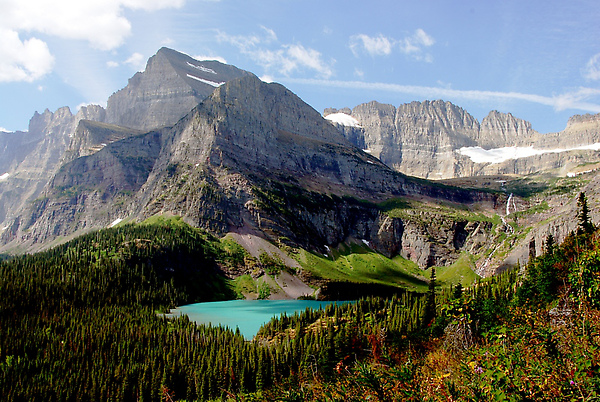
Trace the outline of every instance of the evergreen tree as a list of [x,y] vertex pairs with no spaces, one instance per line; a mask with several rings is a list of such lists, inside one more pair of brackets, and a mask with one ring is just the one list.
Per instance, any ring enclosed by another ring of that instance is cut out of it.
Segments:
[[423,323],[428,325],[434,320],[437,314],[436,309],[436,274],[435,267],[432,267],[431,274],[428,291],[426,297],[426,302]]
[[548,234],[545,245],[545,253],[548,254],[553,254],[555,250],[556,246],[556,243],[552,234]]
[[584,192],[580,192],[577,203],[578,209],[578,215],[577,215],[579,223],[578,228],[578,234],[591,233],[594,231],[594,226],[591,221],[589,215],[589,208],[587,202],[587,198]]

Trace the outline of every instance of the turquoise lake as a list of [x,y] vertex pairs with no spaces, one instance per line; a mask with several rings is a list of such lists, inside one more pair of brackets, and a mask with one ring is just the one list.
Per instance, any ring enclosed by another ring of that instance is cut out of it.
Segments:
[[303,311],[307,308],[315,309],[324,308],[329,304],[338,303],[348,303],[343,302],[304,300],[232,300],[230,301],[197,303],[178,307],[172,310],[167,316],[187,315],[191,321],[201,324],[216,326],[224,326],[233,329],[239,328],[241,334],[248,340],[252,339],[262,325],[270,321],[272,317],[277,317],[285,313],[290,316],[297,312]]

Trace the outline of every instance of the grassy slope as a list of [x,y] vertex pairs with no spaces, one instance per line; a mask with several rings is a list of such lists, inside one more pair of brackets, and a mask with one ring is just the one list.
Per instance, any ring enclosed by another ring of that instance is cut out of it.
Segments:
[[[475,265],[471,256],[467,253],[463,253],[457,261],[450,266],[442,267],[436,267],[436,278],[441,286],[446,286],[455,285],[460,282],[464,286],[470,286],[478,277],[474,270]],[[431,277],[431,267],[425,271],[427,277]]]
[[298,259],[303,268],[320,278],[338,281],[345,281],[363,283],[375,283],[396,286],[418,291],[427,291],[427,283],[420,270],[416,264],[401,257],[390,259],[369,249],[366,245],[352,244],[354,245],[342,245],[336,249],[332,249],[327,257],[312,253],[303,250],[299,252]]

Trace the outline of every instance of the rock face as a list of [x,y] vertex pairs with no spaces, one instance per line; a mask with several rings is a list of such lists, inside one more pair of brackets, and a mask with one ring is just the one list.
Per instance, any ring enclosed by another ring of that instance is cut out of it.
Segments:
[[[576,150],[564,151],[585,145],[600,143],[600,115],[575,116],[570,119],[566,129],[559,133],[541,134],[533,130],[530,123],[506,113],[492,111],[480,123],[464,110],[448,102],[439,101],[407,103],[398,107],[371,102],[357,106],[350,112],[343,110],[327,109],[325,117],[332,121],[344,136],[356,146],[368,150],[383,162],[397,171],[422,178],[441,179],[479,175],[508,174],[528,174],[545,169],[554,169],[559,174],[565,174],[582,162],[595,162],[600,160],[600,155],[594,151]],[[463,148],[478,147],[488,150],[507,147],[532,147],[539,150],[554,151],[560,150],[565,152],[548,152],[532,156],[515,158],[498,162],[476,162],[458,152]],[[352,125],[344,124],[344,119],[332,118],[334,113],[347,113],[356,122]]]
[[343,134],[357,146],[366,149],[384,163],[396,170],[410,175],[428,178],[441,178],[454,175],[455,165],[454,150],[463,147],[476,145],[476,140],[479,130],[479,123],[462,109],[448,102],[439,101],[414,102],[395,108],[394,106],[372,102],[355,107],[351,114],[359,123],[361,127],[341,127]]
[[482,120],[476,143],[479,146],[485,149],[499,148],[509,146],[529,146],[534,144],[540,139],[541,135],[533,130],[530,123],[521,119],[516,118],[509,113],[501,113],[497,111],[492,111]]
[[80,108],[77,114],[73,115],[68,107],[62,108],[53,113],[48,110],[41,114],[36,113],[31,119],[28,133],[17,133],[9,134],[12,141],[5,146],[5,161],[10,161],[6,167],[7,179],[0,182],[0,221],[13,218],[17,215],[21,207],[28,202],[38,197],[43,188],[54,174],[71,140],[72,135],[80,120],[86,118],[102,119],[104,110],[98,106],[89,106]]
[[94,154],[103,148],[108,144],[133,136],[143,134],[143,131],[98,122],[90,120],[80,120],[78,125],[61,160],[61,165],[76,159],[82,156],[86,156]]

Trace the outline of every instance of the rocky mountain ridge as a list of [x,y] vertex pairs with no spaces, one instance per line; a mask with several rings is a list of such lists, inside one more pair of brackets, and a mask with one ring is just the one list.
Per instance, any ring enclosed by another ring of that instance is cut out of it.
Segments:
[[[346,108],[342,110],[326,109],[324,114],[354,145],[366,149],[395,170],[410,175],[424,178],[437,179],[499,174],[527,174],[542,170],[561,169],[556,173],[563,175],[581,163],[599,161],[600,156],[593,150],[575,148],[600,143],[600,115],[575,116],[570,119],[566,129],[559,133],[541,134],[535,131],[529,122],[516,118],[512,114],[492,111],[480,123],[463,109],[449,102],[437,101],[414,102],[396,107],[376,102],[361,104],[352,109]],[[521,157],[515,150],[515,156],[498,161],[491,156],[485,161],[485,154],[477,160],[463,154],[464,149],[494,150],[511,147],[532,148],[538,150],[534,155]],[[339,113],[352,117],[354,121],[349,125]]]

